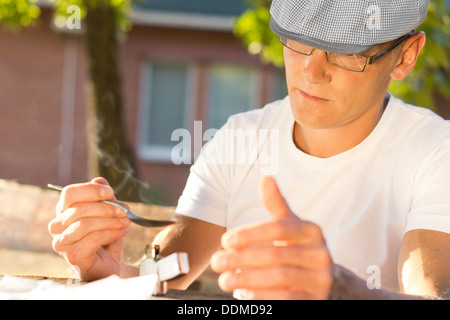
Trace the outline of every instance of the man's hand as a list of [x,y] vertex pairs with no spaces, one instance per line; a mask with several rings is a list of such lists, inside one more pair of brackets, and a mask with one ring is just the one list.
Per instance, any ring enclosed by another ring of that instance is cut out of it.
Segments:
[[333,263],[320,228],[315,224],[301,220],[293,214],[272,178],[264,178],[261,185],[261,199],[265,207],[271,215],[272,220],[240,227],[227,232],[222,238],[222,245],[224,250],[217,252],[211,259],[212,268],[217,272],[222,273],[219,278],[219,285],[225,291],[230,292],[236,289],[241,289],[241,294],[248,299],[327,299],[333,280]]
[[123,238],[128,232],[130,220],[126,218],[126,212],[109,204],[101,202],[103,200],[116,201],[113,190],[104,178],[97,178],[88,183],[71,185],[65,188],[62,193],[56,209],[57,216],[49,224],[49,231],[53,238],[52,247],[71,264],[80,268],[81,278],[85,280],[96,280],[114,274],[123,275],[124,269],[122,261]]

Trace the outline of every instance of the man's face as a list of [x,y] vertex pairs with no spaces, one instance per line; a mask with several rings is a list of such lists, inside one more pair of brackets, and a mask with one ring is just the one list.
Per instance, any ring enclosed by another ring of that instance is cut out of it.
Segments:
[[[395,60],[394,52],[391,52],[374,64],[367,66],[365,72],[354,72],[338,68],[327,63],[325,52],[317,50],[310,56],[304,56],[294,52],[288,48],[284,48],[284,54],[288,88],[293,114],[297,123],[306,128],[323,129],[335,128],[357,123],[362,125],[377,115],[390,81],[390,76]],[[374,54],[387,45],[382,45],[362,54],[369,56]]]

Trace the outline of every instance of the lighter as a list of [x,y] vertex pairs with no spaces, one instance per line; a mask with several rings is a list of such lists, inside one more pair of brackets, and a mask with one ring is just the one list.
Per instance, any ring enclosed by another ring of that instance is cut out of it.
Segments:
[[189,272],[189,268],[188,257],[186,253],[181,253],[177,252],[163,258],[160,254],[160,249],[159,245],[152,245],[150,258],[148,253],[149,245],[146,249],[146,254],[147,258],[141,261],[140,268],[140,275],[142,276],[156,274],[157,278],[157,282],[153,294],[155,296],[164,296],[167,292],[167,281],[175,279]]

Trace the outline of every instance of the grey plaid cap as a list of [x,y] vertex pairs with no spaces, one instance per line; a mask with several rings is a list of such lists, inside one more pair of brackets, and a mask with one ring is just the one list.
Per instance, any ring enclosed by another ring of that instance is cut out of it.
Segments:
[[412,31],[422,24],[426,17],[430,0],[273,0],[270,10],[271,16],[270,26],[274,33],[285,38],[310,45],[324,51],[349,54],[363,52],[379,44],[396,39]]

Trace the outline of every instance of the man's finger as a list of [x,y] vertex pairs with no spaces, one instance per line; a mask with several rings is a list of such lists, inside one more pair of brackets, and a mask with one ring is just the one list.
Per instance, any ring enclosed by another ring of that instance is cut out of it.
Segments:
[[231,270],[242,269],[257,269],[281,266],[293,266],[300,267],[304,269],[312,269],[321,268],[321,266],[329,264],[330,258],[327,252],[322,250],[320,246],[315,246],[294,244],[290,246],[282,246],[264,245],[249,247],[239,250],[222,250],[215,253],[211,259],[211,266],[213,270],[220,273]]
[[291,219],[285,219],[281,220],[273,220],[245,225],[230,230],[222,236],[222,246],[226,249],[240,249],[249,246],[265,243],[271,243],[274,245],[283,246],[287,244],[303,244],[321,242],[323,238],[320,228],[313,223]]
[[70,185],[64,188],[61,194],[60,200],[57,206],[57,213],[60,213],[77,203],[93,202],[105,200],[113,201],[115,200],[114,191],[109,185],[107,185],[96,183],[81,183]]
[[51,234],[60,234],[73,223],[79,220],[89,218],[126,218],[126,212],[121,209],[105,203],[99,202],[91,202],[93,203],[77,204],[73,205],[72,207],[59,214],[49,223],[48,227]]
[[284,219],[289,218],[293,216],[291,211],[286,201],[282,195],[274,178],[270,177],[264,177],[261,182],[260,189],[260,194],[261,200],[263,204],[270,214],[272,218],[277,219]]
[[[324,277],[323,281],[328,286],[331,281],[330,276],[326,271],[315,271],[307,270],[290,266],[280,266],[276,267],[260,269],[242,270],[239,272],[228,271],[221,274],[218,280],[221,289],[228,292],[238,289],[275,290],[283,288],[284,289],[291,289],[306,292],[314,292],[315,288],[317,285],[317,279]],[[264,278],[264,282],[260,280]]]
[[[102,177],[97,177],[93,179],[90,182],[94,184],[99,184],[110,187],[112,188],[107,179],[106,179]],[[114,194],[113,197],[111,200],[112,201],[117,201],[117,199]]]

